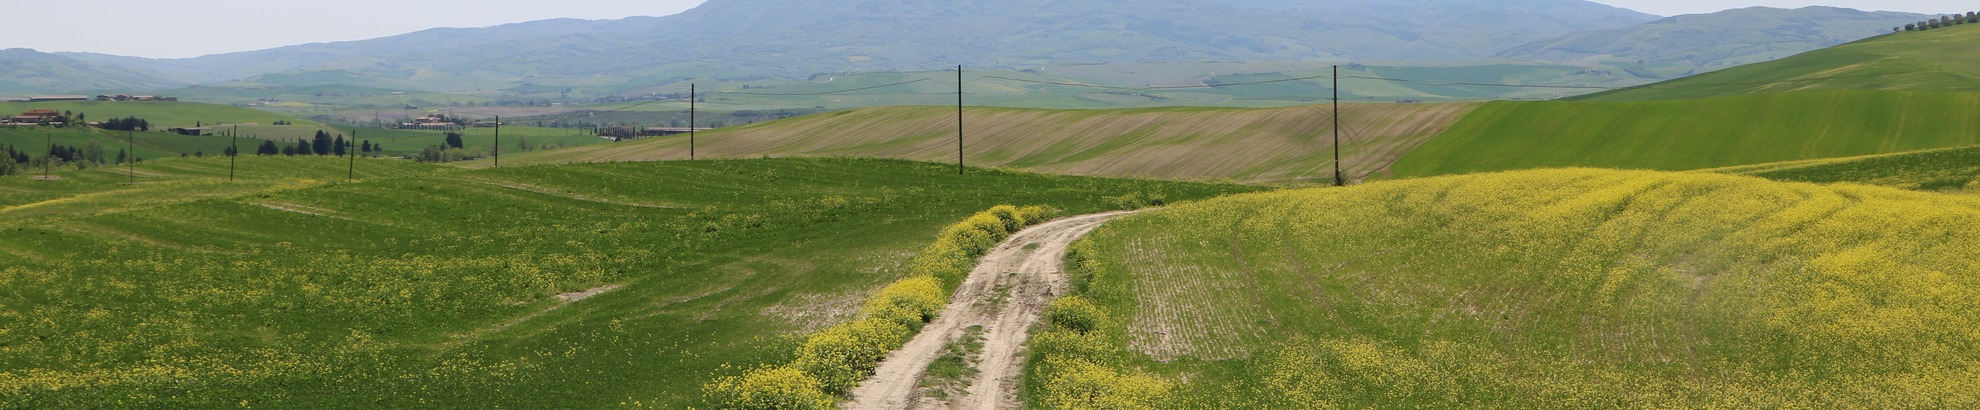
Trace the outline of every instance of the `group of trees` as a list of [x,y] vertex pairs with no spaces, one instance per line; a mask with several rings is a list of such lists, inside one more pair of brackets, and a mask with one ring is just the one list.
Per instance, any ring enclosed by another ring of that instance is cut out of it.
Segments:
[[152,128],[147,120],[139,118],[133,116],[125,118],[114,118],[96,125],[100,128],[117,131],[148,131]]
[[1972,23],[1980,23],[1980,12],[1968,12],[1963,15],[1954,14],[1906,25],[1900,28],[1894,28],[1894,31],[1922,31]]
[[[294,145],[279,144],[271,139],[264,142],[256,148],[256,154],[262,156],[307,156],[311,155],[324,156],[343,156],[351,153],[351,143],[356,141],[347,140],[340,134],[334,136],[328,132],[319,130],[311,139],[298,139]],[[382,146],[374,145],[368,140],[364,140],[357,151],[363,154],[370,154],[383,151]]]
[[482,152],[471,152],[464,149],[465,142],[463,134],[456,132],[445,132],[443,144],[425,147],[419,154],[415,155],[413,159],[422,162],[450,162],[479,159],[483,156]]
[[0,175],[14,175],[30,169],[49,167],[75,168],[79,170],[106,164],[122,164],[128,161],[141,161],[120,148],[113,158],[105,147],[97,141],[89,141],[80,147],[68,145],[50,145],[44,155],[35,155],[11,145],[5,147],[4,156],[0,156]]

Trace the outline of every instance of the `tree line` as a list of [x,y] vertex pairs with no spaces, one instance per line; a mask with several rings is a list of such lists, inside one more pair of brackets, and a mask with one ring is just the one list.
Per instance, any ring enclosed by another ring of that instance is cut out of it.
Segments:
[[0,176],[18,174],[28,170],[39,168],[73,168],[80,170],[107,164],[123,164],[127,162],[141,162],[142,158],[137,158],[120,148],[114,157],[110,156],[108,150],[98,141],[89,141],[82,146],[64,145],[50,145],[44,155],[33,155],[27,150],[20,149],[12,145],[6,146],[0,158]]
[[1948,27],[1972,23],[1980,23],[1980,12],[1973,12],[1969,11],[1963,15],[1956,14],[1944,16],[1906,25],[1898,28],[1894,28],[1894,32],[1905,31],[1923,31]]
[[[312,138],[304,139],[298,139],[293,145],[279,144],[273,140],[265,140],[256,148],[256,155],[265,156],[308,156],[312,155],[321,156],[342,156],[350,154],[352,140],[348,140],[341,134],[333,135],[325,131],[318,130]],[[379,145],[375,145],[368,140],[363,140],[356,150],[359,154],[370,156],[375,153],[383,153],[383,148]]]

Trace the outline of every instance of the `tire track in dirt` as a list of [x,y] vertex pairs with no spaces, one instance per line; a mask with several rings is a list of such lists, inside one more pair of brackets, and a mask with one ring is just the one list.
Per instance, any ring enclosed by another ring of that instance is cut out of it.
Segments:
[[[1020,408],[1016,395],[1022,373],[1022,349],[1029,336],[1030,327],[1041,319],[1047,305],[1067,289],[1062,258],[1070,244],[1110,220],[1131,212],[1113,212],[1066,218],[1023,230],[989,253],[969,275],[940,316],[900,350],[896,350],[880,363],[875,375],[853,391],[853,399],[843,408],[860,409],[954,408],[963,409]],[[947,402],[921,397],[920,381],[927,366],[942,354],[944,347],[961,336],[965,328],[983,326],[985,333],[984,347],[976,366],[979,371],[968,388]]]

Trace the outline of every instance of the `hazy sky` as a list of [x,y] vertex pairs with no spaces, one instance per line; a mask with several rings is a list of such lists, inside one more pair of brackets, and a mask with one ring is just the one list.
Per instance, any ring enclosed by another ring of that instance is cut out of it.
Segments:
[[[317,42],[360,40],[406,33],[436,27],[478,27],[552,18],[616,19],[631,16],[659,16],[677,13],[699,4],[700,0],[319,0],[74,0],[43,4],[54,8],[53,13],[10,17],[0,27],[0,48],[32,48],[44,51],[80,51],[159,58],[177,58]],[[1893,10],[1932,13],[1961,12],[1980,8],[1980,4],[1962,0],[1594,0],[1657,15],[1704,13],[1749,6],[1796,7],[1819,4],[1868,10]]]

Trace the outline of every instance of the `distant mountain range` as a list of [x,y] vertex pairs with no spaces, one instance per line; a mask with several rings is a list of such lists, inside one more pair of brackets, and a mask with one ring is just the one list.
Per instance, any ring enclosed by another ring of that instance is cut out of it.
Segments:
[[600,21],[550,20],[473,29],[437,29],[365,41],[313,44],[185,59],[150,59],[79,53],[47,54],[13,50],[0,67],[0,91],[151,90],[191,84],[305,87],[335,85],[446,92],[565,88],[596,95],[650,89],[690,79],[723,80],[802,79],[820,73],[940,70],[957,66],[1017,69],[1092,63],[1148,63],[1222,61],[1321,61],[1450,64],[1486,60],[1642,60],[1651,64],[1685,64],[1703,67],[1768,59],[1877,34],[1875,29],[1919,20],[1922,16],[1835,9],[1750,9],[1668,19],[1580,0],[1341,0],[1322,2],[1291,0],[1019,0],[993,2],[882,0],[712,0],[680,15]]
[[0,93],[30,94],[102,89],[149,90],[183,87],[185,82],[170,80],[135,71],[112,64],[92,63],[54,54],[43,53],[27,49],[0,49]]

